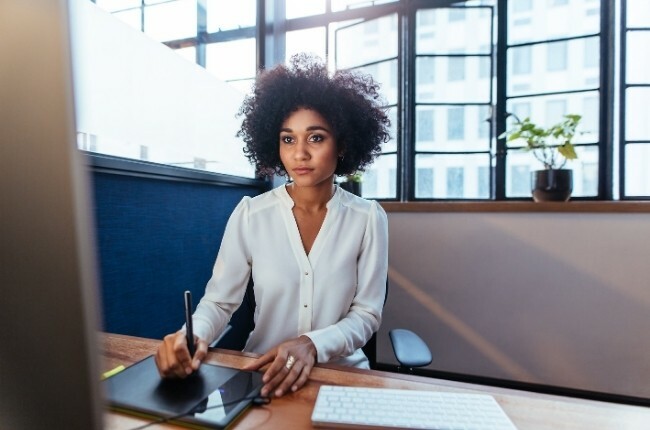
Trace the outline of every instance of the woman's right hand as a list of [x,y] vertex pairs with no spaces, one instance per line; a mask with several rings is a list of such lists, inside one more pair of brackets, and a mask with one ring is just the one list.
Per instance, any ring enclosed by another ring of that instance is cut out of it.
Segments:
[[199,369],[201,363],[207,355],[208,346],[207,342],[195,336],[196,351],[194,357],[190,357],[185,335],[184,331],[180,331],[165,336],[155,355],[155,361],[162,378],[184,378],[191,374]]

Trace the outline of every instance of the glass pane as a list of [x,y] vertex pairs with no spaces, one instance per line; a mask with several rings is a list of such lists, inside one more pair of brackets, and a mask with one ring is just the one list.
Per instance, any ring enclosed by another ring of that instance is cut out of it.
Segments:
[[196,36],[197,28],[197,11],[196,0],[178,0],[145,7],[145,33],[155,40],[162,41],[166,41],[179,39]]
[[397,69],[398,65],[397,60],[391,60],[352,69],[365,74],[370,74],[380,86],[379,92],[384,99],[387,105],[397,104],[398,98],[398,73]]
[[[511,150],[507,152],[506,163],[506,197],[532,197],[531,188],[531,173],[537,170],[542,170],[543,166],[531,153],[520,150]],[[573,170],[573,189],[572,196],[581,197],[596,196],[598,191],[598,148],[594,146],[581,146],[576,148],[578,159],[567,162],[564,168]]]
[[[388,3],[392,3],[398,0],[331,0],[331,6],[333,11],[338,11],[342,10],[381,4]],[[308,3],[303,0],[293,0],[299,2],[303,2]]]
[[[626,81],[630,84],[641,83],[646,84],[650,84],[650,63],[647,56],[648,48],[650,45],[650,31],[637,31],[628,33],[627,42],[628,42],[626,55]],[[647,23],[650,27],[650,18]]]
[[96,5],[107,11],[112,12],[132,8],[138,8],[141,4],[141,0],[95,0]]
[[491,142],[484,130],[487,115],[486,106],[469,105],[465,106],[416,106],[416,113],[415,146],[417,151],[455,152],[468,151],[489,151]]
[[420,103],[488,103],[490,99],[490,93],[491,81],[480,77],[482,68],[481,57],[417,57],[416,62],[416,101]]
[[473,54],[482,53],[490,53],[489,49],[492,31],[492,21],[490,15],[484,14],[485,8],[452,8],[456,13],[464,11],[464,19],[450,21],[450,16],[453,20],[454,15],[449,15],[450,8],[440,8],[436,9],[425,9],[417,11],[416,18],[416,54],[432,54],[469,53]]
[[627,11],[627,15],[626,19],[628,28],[642,27],[646,27],[650,26],[650,3],[646,0],[627,0],[626,5]]
[[362,196],[366,198],[396,198],[397,194],[396,181],[396,174],[397,158],[395,154],[379,156],[374,162],[362,175]]
[[518,12],[530,12],[532,9],[532,0],[519,0],[515,2],[513,2],[512,6],[508,12],[511,16],[516,14]]
[[[574,138],[574,143],[596,143],[599,139],[599,95],[597,91],[583,93],[567,94],[511,99],[507,101],[506,110],[522,120],[528,117],[537,125],[544,128],[548,127],[562,120],[564,114],[578,114],[582,116]],[[509,147],[520,147],[525,143],[521,140],[516,140],[507,143]],[[512,129],[515,118],[511,115],[506,122],[506,129]]]
[[490,197],[489,189],[490,173],[490,156],[486,154],[474,154],[468,155],[452,154],[448,155],[418,154],[416,158],[415,192],[416,198],[457,199],[486,199]]
[[338,30],[344,28],[360,23],[364,20],[361,19],[355,19],[351,20],[341,21],[330,23],[328,29],[328,40],[329,52],[327,60],[328,68],[333,71],[336,70],[336,61],[335,48],[337,44],[336,40],[338,36]]
[[397,14],[363,22],[346,28],[342,28],[336,31],[336,68],[350,68],[386,59],[397,57],[398,42],[397,33]]
[[309,29],[287,32],[286,35],[286,60],[290,59],[292,55],[302,52],[306,52],[315,54],[325,61],[326,55],[326,31],[325,27],[315,27]]
[[390,127],[389,131],[390,135],[390,140],[383,145],[382,150],[384,152],[391,152],[397,150],[398,128],[397,107],[392,107],[387,110],[387,114],[390,120]]
[[230,0],[207,0],[206,6],[207,18],[207,32],[215,32],[221,30],[236,29],[240,27],[251,27],[256,25],[256,0],[238,0],[235,8]]
[[416,57],[416,85],[417,91],[425,94],[428,92],[434,93],[432,89],[428,89],[424,86],[430,85],[435,83],[436,69],[436,61],[439,58],[431,57]]
[[307,1],[301,0],[286,0],[286,18],[289,19],[307,16],[317,15],[325,13],[326,9],[326,4],[325,0],[311,0]]
[[549,7],[545,1],[532,1],[532,8],[527,11],[517,11],[515,6],[522,0],[508,2],[508,13],[510,18],[508,24],[508,44],[513,44],[530,41],[540,41],[557,38],[576,36],[600,32],[600,6],[598,1],[571,1],[564,5]]
[[131,27],[139,31],[142,31],[142,18],[141,9],[133,9],[122,12],[117,12],[112,15],[129,25]]
[[650,196],[650,169],[647,168],[650,166],[650,144],[628,144],[625,148],[626,152],[625,167],[625,192],[626,196],[641,196],[645,197]]
[[225,81],[234,79],[249,78],[253,78],[256,73],[256,45],[254,37],[249,39],[243,39],[227,42],[210,44],[206,46],[206,69],[208,70],[220,79]]
[[[579,39],[566,42],[546,43],[528,47],[512,48],[508,50],[508,96],[514,96],[533,93],[554,92],[595,88],[599,86],[599,67],[585,67],[584,59],[585,53],[585,40]],[[598,56],[598,51],[594,54]]]
[[650,88],[629,88],[626,92],[625,140],[650,140],[650,105],[647,100],[650,100]]

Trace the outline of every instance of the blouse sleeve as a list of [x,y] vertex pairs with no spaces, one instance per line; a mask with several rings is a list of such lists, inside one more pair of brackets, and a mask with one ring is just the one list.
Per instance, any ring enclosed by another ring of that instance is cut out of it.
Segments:
[[388,263],[388,226],[386,212],[374,200],[370,211],[357,262],[357,291],[346,316],[337,323],[325,328],[306,333],[316,347],[318,362],[323,363],[341,357],[349,356],[364,345],[379,328],[386,294],[386,286]]
[[250,197],[244,197],[234,210],[227,222],[222,241],[213,269],[212,275],[206,286],[205,294],[201,299],[193,316],[193,328],[196,336],[210,343],[221,333],[229,321],[232,314],[240,305],[243,299],[251,270],[251,255],[249,246],[247,223],[248,225],[249,203]]

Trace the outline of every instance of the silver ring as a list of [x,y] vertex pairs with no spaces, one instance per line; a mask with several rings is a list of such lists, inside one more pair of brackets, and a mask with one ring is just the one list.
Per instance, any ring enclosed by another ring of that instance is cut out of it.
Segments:
[[285,367],[289,370],[292,368],[295,363],[295,357],[291,355],[290,355],[287,360]]

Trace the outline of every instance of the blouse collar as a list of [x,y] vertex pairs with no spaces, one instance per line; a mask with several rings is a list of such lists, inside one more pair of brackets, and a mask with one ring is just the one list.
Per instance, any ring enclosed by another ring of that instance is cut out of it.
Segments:
[[[274,192],[278,197],[289,209],[293,208],[294,204],[293,200],[289,194],[286,188],[286,184],[283,184],[275,188]],[[326,204],[326,208],[329,209],[334,205],[337,204],[340,199],[341,193],[339,186],[336,184],[334,184],[334,193],[330,200]]]

